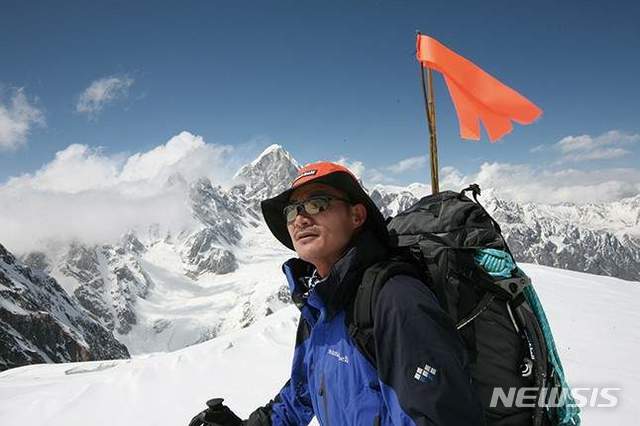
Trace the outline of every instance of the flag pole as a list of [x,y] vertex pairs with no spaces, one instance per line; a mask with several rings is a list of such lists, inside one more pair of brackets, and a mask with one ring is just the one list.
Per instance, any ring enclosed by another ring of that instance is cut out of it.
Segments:
[[[436,120],[435,109],[435,103],[431,69],[427,66],[426,68],[419,62],[423,96],[425,104],[425,109],[430,137],[430,158],[431,180],[432,194],[435,194],[439,192],[439,170],[437,146]],[[418,32],[418,36],[420,36],[421,32]]]

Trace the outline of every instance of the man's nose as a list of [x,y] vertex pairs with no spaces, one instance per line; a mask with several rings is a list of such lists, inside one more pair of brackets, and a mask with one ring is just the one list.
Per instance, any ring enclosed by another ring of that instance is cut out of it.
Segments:
[[293,225],[298,227],[305,226],[312,222],[310,215],[306,212],[302,206],[298,206],[296,216],[293,222]]

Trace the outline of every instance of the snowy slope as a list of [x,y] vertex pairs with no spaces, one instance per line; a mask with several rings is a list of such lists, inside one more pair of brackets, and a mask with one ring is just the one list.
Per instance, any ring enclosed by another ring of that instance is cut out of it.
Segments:
[[[140,356],[130,360],[63,364],[35,365],[13,369],[0,374],[0,423],[4,426],[18,426],[24,424],[46,424],[50,426],[84,426],[141,425],[165,426],[186,425],[190,417],[202,407],[205,400],[214,396],[224,396],[228,404],[245,418],[256,406],[266,403],[287,379],[293,347],[297,316],[296,308],[290,306],[260,320],[249,327],[175,352]],[[534,265],[524,264],[523,268],[532,278],[548,314],[570,382],[577,387],[598,386],[621,387],[620,404],[617,408],[587,408],[583,410],[583,425],[634,425],[640,413],[640,367],[636,360],[640,347],[640,313],[637,308],[640,292],[640,283]]]
[[249,325],[256,320],[272,312],[282,309],[290,300],[280,266],[293,253],[286,249],[278,247],[271,241],[272,237],[264,227],[258,227],[245,235],[237,246],[238,266],[235,271],[223,275],[205,274],[195,281],[184,274],[183,265],[174,245],[161,241],[151,245],[142,258],[141,263],[154,283],[154,287],[147,298],[137,300],[138,322],[128,334],[118,335],[119,340],[127,346],[132,354],[176,350]]

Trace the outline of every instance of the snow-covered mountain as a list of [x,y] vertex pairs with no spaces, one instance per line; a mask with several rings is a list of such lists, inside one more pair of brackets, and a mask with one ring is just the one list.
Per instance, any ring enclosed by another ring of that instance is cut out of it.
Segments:
[[0,245],[0,371],[22,365],[36,363],[99,360],[130,357],[126,347],[118,342],[110,332],[86,313],[72,297],[51,277],[31,269],[17,260],[15,256]]
[[[136,426],[142,423],[157,426],[186,425],[193,415],[204,408],[204,402],[211,397],[224,397],[227,404],[245,419],[254,408],[269,402],[288,378],[293,351],[298,313],[297,308],[290,306],[245,328],[175,352],[136,356],[129,360],[39,365],[21,367],[0,373],[0,417],[3,426],[16,426],[28,423],[56,426]],[[640,367],[636,360],[640,347],[640,312],[637,308],[637,301],[640,297],[640,285],[628,281],[528,264],[520,264],[534,283],[547,313],[570,384],[578,388],[605,387],[621,389],[611,393],[619,399],[619,404],[612,408],[582,408],[582,417],[584,425],[633,425],[640,416]]]
[[552,205],[520,204],[495,198],[490,199],[484,203],[487,209],[501,225],[510,248],[519,261],[535,263],[567,269],[617,277],[636,281],[640,281],[640,195],[614,203],[579,205],[568,204]]
[[247,197],[258,201],[279,194],[290,186],[291,180],[295,177],[300,165],[290,154],[279,145],[274,144],[265,149],[255,160],[239,169],[234,178],[240,184],[245,183],[247,187],[245,193]]
[[[274,239],[262,219],[259,204],[262,199],[276,194],[288,187],[300,164],[280,146],[272,145],[251,162],[239,168],[230,185],[223,187],[205,178],[189,182],[184,177],[171,175],[167,187],[183,189],[188,195],[189,224],[177,231],[164,229],[153,223],[143,228],[130,230],[117,241],[89,245],[78,241],[51,243],[55,250],[43,247],[42,251],[24,254],[21,259],[33,269],[52,275],[76,301],[135,354],[175,350],[245,327],[285,306],[290,301],[279,265],[293,254]],[[504,200],[485,187],[479,200],[500,223],[517,260],[640,281],[640,196],[614,203],[579,205],[548,205],[522,204]],[[425,185],[413,184],[406,187],[374,186],[369,193],[385,215],[393,215],[409,206],[428,193]]]
[[299,166],[282,147],[275,145],[268,148],[254,161],[242,167],[237,173],[231,186],[225,189],[205,178],[186,183],[182,177],[172,176],[168,186],[181,185],[188,193],[189,210],[192,216],[192,225],[172,233],[150,222],[148,228],[132,230],[115,242],[89,245],[76,241],[65,244],[50,244],[56,249],[26,254],[22,259],[33,268],[52,275],[82,307],[96,318],[134,353],[176,350],[249,325],[256,320],[272,313],[289,303],[289,297],[278,265],[293,254],[272,237],[261,217],[259,201],[264,197],[282,190],[294,177]]

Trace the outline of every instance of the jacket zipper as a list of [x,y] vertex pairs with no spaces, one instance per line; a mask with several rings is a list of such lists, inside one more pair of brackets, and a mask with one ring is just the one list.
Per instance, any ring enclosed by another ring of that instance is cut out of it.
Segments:
[[330,422],[329,423],[328,403],[327,398],[327,394],[324,375],[323,373],[321,377],[320,394],[321,395],[323,402],[323,407],[324,411],[325,423],[323,426],[329,426]]

